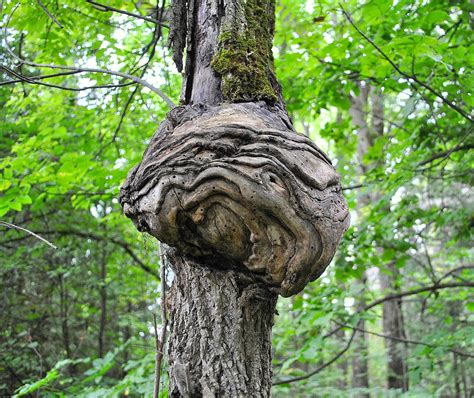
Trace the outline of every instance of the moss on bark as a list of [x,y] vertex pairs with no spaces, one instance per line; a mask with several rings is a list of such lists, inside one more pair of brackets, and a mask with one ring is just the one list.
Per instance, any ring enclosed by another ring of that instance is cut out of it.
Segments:
[[271,81],[274,74],[274,68],[272,50],[272,44],[274,32],[274,0],[246,0],[240,11],[241,15],[237,15],[230,25],[223,26],[219,39],[219,48],[212,61],[211,66],[222,77],[221,89],[224,99],[230,102],[242,102],[263,100],[272,104],[278,99]]

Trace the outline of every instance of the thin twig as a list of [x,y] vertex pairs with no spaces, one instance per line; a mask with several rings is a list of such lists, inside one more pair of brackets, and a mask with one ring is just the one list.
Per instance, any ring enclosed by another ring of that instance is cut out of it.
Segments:
[[158,95],[167,103],[169,107],[174,107],[175,105],[171,99],[158,88],[146,81],[138,77],[122,72],[99,68],[78,67],[66,65],[46,64],[37,63],[23,59],[16,55],[9,46],[7,38],[7,31],[9,23],[14,13],[18,7],[15,7],[4,26],[3,32],[5,48],[9,54],[21,63],[35,67],[40,68],[59,69],[72,71],[96,73],[108,74],[122,77],[133,81],[146,87]]
[[54,23],[56,23],[59,28],[63,29],[63,27],[60,22],[56,19],[54,15],[52,15],[49,11],[44,5],[41,0],[36,0],[38,4],[41,8],[48,16]]
[[297,377],[285,380],[277,381],[272,384],[274,385],[278,385],[290,383],[299,381],[307,379],[318,373],[338,360],[350,347],[356,332],[354,329],[351,335],[344,348],[340,351],[330,360],[321,365],[314,370],[304,375]]
[[[136,82],[113,84],[100,85],[79,87],[71,87],[37,81],[45,79],[45,77],[40,78],[42,79],[28,77],[16,72],[9,68],[3,65],[0,65],[0,69],[2,69],[9,74],[19,79],[13,80],[0,82],[0,86],[4,85],[15,84],[19,82],[25,82],[31,84],[39,85],[49,87],[61,89],[61,90],[77,92],[94,89],[111,88],[119,88],[137,84]],[[78,70],[72,73],[80,73]],[[60,75],[59,73],[54,75]]]
[[164,344],[165,346],[168,319],[166,313],[166,263],[165,256],[163,252],[162,243],[159,247],[161,288],[160,309],[162,325],[162,333],[161,338],[158,342],[156,322],[156,316],[154,315],[156,342],[157,346],[156,347],[155,376],[153,398],[158,398],[159,396],[162,362],[164,351]]
[[420,341],[405,339],[399,337],[387,335],[367,330],[359,327],[341,323],[337,321],[333,321],[337,324],[344,328],[348,328],[362,332],[368,334],[374,335],[382,338],[401,342],[403,343],[426,346],[432,348],[442,348],[447,350],[460,356],[474,358],[474,355],[466,353],[461,352],[457,350],[442,346],[433,344],[427,343]]
[[86,0],[86,2],[94,6],[97,10],[102,11],[110,11],[118,13],[129,16],[147,21],[169,29],[168,25],[164,24],[160,21],[150,17],[137,14],[126,11],[113,7],[106,5],[90,0]]
[[46,239],[35,233],[25,228],[6,222],[0,220],[0,224],[11,229],[16,229],[27,233],[42,241],[51,247],[55,249],[57,249],[57,247]]

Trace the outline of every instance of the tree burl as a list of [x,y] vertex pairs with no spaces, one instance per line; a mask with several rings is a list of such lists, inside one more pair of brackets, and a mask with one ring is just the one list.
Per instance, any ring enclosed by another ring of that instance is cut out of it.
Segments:
[[327,156],[309,139],[296,133],[286,113],[262,102],[215,105],[199,104],[175,107],[153,136],[140,164],[131,170],[121,192],[120,200],[126,215],[132,219],[140,231],[145,231],[209,268],[230,269],[244,273],[261,282],[286,297],[299,293],[309,282],[319,277],[333,258],[338,244],[349,223],[348,208],[342,195],[339,178]]

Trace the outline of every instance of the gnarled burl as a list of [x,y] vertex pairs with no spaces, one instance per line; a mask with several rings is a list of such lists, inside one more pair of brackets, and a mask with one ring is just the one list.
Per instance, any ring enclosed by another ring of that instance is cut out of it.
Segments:
[[306,137],[297,134],[284,113],[264,103],[231,104],[218,106],[192,105],[177,107],[170,112],[153,137],[141,163],[131,170],[121,192],[120,199],[126,215],[134,221],[138,229],[146,232],[211,268],[238,270],[262,281],[286,297],[298,293],[309,282],[320,276],[332,259],[342,235],[349,225],[348,209],[342,195],[338,176],[326,155]]

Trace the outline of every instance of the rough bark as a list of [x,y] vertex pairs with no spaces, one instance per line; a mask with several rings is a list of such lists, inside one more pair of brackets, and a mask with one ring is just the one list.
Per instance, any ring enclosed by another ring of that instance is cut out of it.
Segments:
[[[275,0],[174,0],[172,5],[173,17],[169,38],[175,62],[179,71],[184,70],[184,77],[181,101],[186,104],[202,103],[217,105],[223,102],[246,102],[263,100],[269,103],[278,105],[280,109],[284,109],[280,87],[275,76],[272,51],[272,42],[274,31]],[[187,57],[183,63],[183,54]]]
[[184,70],[181,101],[184,105],[171,110],[150,143],[141,163],[131,171],[121,191],[120,200],[125,212],[141,231],[145,231],[171,246],[167,253],[175,275],[169,298],[170,314],[169,362],[170,396],[177,397],[269,397],[271,387],[271,330],[278,292],[286,296],[299,292],[307,283],[320,275],[333,257],[338,243],[349,222],[348,210],[342,195],[338,177],[326,155],[309,140],[295,132],[286,112],[274,71],[272,52],[275,0],[173,0],[170,39],[174,60],[179,70]]
[[233,271],[220,271],[197,264],[188,258],[182,257],[174,250],[169,253],[175,274],[170,300],[170,319],[172,332],[169,343],[170,397],[269,397],[271,387],[271,331],[277,298],[277,294],[268,291],[267,287],[249,275]]

